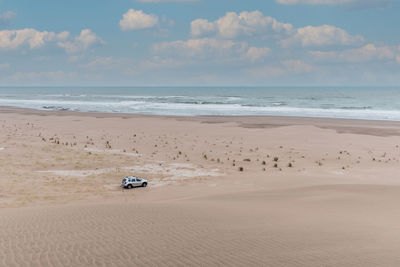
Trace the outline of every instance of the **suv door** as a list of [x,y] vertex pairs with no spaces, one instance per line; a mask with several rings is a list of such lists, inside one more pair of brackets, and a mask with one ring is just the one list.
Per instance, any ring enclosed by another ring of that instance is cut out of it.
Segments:
[[142,180],[138,178],[136,178],[135,186],[138,186],[136,187],[141,186],[142,182]]

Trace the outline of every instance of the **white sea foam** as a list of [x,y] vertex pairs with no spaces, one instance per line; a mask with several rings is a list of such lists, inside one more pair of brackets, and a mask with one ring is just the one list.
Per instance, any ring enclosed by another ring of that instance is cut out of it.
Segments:
[[30,89],[24,89],[19,93],[14,89],[0,88],[0,106],[12,106],[37,109],[113,112],[143,114],[195,116],[200,115],[255,115],[321,117],[369,119],[384,120],[400,120],[400,108],[397,104],[400,100],[400,88],[394,88],[121,88],[78,88],[60,89],[54,88],[38,89],[32,93]]
[[317,117],[349,118],[387,120],[400,120],[400,110],[383,110],[358,108],[344,108],[340,109],[334,108],[329,109],[313,108],[305,108],[282,106],[277,106],[275,102],[271,107],[255,106],[244,106],[240,104],[198,104],[176,103],[162,103],[139,101],[103,102],[75,101],[65,101],[53,100],[49,101],[35,100],[8,100],[0,99],[0,106],[13,106],[40,109],[57,109],[55,110],[66,109],[84,111],[115,112],[145,114],[172,115],[194,116],[203,115],[265,115]]

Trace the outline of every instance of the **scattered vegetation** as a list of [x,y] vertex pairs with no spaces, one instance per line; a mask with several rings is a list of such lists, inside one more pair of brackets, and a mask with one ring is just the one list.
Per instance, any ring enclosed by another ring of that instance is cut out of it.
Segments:
[[[106,145],[105,145],[107,149],[111,149],[112,147],[110,143],[110,141],[106,141]],[[68,145],[68,143],[65,144]]]

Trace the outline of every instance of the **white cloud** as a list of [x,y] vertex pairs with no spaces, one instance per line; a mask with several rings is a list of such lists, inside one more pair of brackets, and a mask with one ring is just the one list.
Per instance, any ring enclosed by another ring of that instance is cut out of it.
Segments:
[[194,36],[199,36],[214,32],[216,29],[216,24],[205,19],[197,19],[191,22],[191,34]]
[[27,28],[20,30],[6,30],[0,31],[0,49],[16,49],[24,45],[28,45],[30,49],[34,49],[42,47],[45,43],[53,41],[65,40],[69,36],[69,32],[62,32],[58,34],[53,32],[43,31],[41,32],[31,28]]
[[164,59],[178,60],[179,65],[183,65],[185,61],[187,64],[198,63],[202,60],[209,63],[212,62],[222,63],[231,62],[242,63],[249,62],[254,63],[263,61],[270,53],[271,49],[267,47],[258,47],[250,46],[245,42],[237,42],[229,40],[210,38],[201,38],[199,39],[190,39],[186,41],[181,40],[170,42],[165,42],[153,45],[153,52],[157,55],[156,60],[157,64],[166,60]]
[[315,59],[323,61],[357,63],[372,61],[397,60],[396,57],[400,56],[400,51],[394,47],[386,46],[378,46],[378,47],[373,44],[368,44],[360,48],[352,49],[341,51],[311,51],[310,54],[314,56]]
[[287,39],[281,41],[281,46],[286,47],[293,45],[300,45],[304,47],[313,46],[318,46],[341,45],[353,45],[362,43],[365,39],[359,35],[351,35],[343,29],[339,28],[329,25],[324,25],[320,26],[308,26],[301,28],[297,29],[296,33],[292,36]]
[[386,6],[391,3],[395,2],[397,0],[276,0],[276,2],[281,4],[288,5],[302,4],[307,5],[329,5],[333,6],[342,5],[355,6],[368,8],[369,7],[382,7]]
[[40,31],[30,28],[18,30],[4,30],[0,31],[0,49],[7,50],[11,50],[20,48],[26,46],[32,49],[37,49],[42,47],[49,43],[57,43],[58,46],[65,49],[69,53],[73,53],[86,50],[96,45],[103,44],[105,42],[89,29],[85,29],[81,31],[79,36],[77,36],[71,41],[69,40],[70,33],[66,31],[58,33],[44,31]]
[[11,11],[6,11],[8,12],[0,13],[0,26],[2,25],[6,25],[10,23],[16,16],[16,14],[15,13]]
[[275,19],[269,16],[265,16],[259,11],[248,12],[244,11],[239,14],[234,12],[228,12],[222,17],[215,21],[211,22],[205,19],[197,19],[191,22],[191,34],[196,37],[214,34],[223,38],[235,38],[241,36],[254,36],[258,35],[263,36],[276,33],[289,33],[293,30],[293,26],[290,24],[279,22]]
[[142,10],[138,10],[130,9],[123,15],[122,21],[121,19],[119,23],[120,28],[124,31],[133,30],[139,30],[148,28],[152,28],[158,24],[158,16],[157,16],[153,14],[145,14]]
[[247,50],[247,44],[243,42],[236,42],[229,40],[221,40],[210,38],[202,38],[200,39],[190,39],[186,41],[181,41],[181,40],[170,42],[166,42],[154,45],[153,50],[157,53],[168,54],[172,54],[177,56],[186,57],[196,57],[201,58],[217,56],[219,57],[224,56],[230,55],[238,53],[242,53]]
[[269,55],[271,50],[270,48],[266,47],[260,47],[262,48],[256,47],[251,47],[247,50],[246,54],[246,58],[253,62],[257,61]]
[[249,47],[246,42],[237,42],[230,40],[224,40],[212,38],[202,38],[198,39],[190,39],[186,41],[179,40],[177,41],[160,43],[153,46],[153,51],[164,56],[171,56],[189,58],[187,57],[196,58],[214,58],[231,57],[232,60],[245,60],[256,61],[268,56],[270,52],[270,48],[266,47]]
[[105,44],[105,42],[89,29],[83,29],[80,33],[80,35],[75,37],[73,41],[68,41],[60,42],[59,41],[58,46],[65,49],[67,53],[74,53],[86,50],[92,47],[99,45]]

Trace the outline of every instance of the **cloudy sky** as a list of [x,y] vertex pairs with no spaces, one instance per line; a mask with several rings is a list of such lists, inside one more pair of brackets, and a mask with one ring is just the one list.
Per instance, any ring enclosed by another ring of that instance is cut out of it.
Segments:
[[116,0],[71,0],[65,1],[43,0],[0,0],[0,86],[19,85],[78,86],[100,85],[143,86],[222,86],[288,86],[301,85],[330,86],[351,85],[400,86],[400,1],[392,0]]

